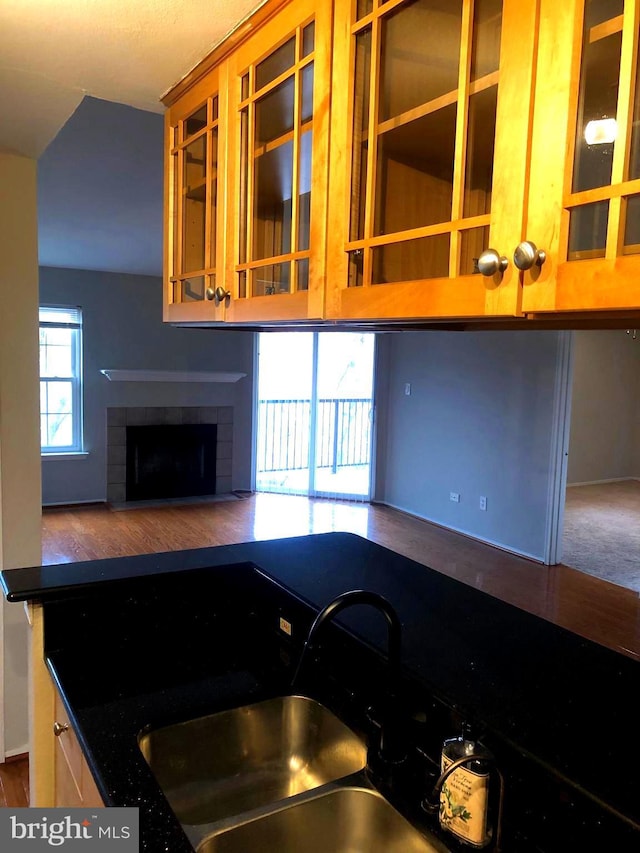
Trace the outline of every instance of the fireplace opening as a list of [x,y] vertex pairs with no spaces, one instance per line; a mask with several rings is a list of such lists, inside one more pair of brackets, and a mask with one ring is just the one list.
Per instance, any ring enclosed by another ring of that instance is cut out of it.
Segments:
[[126,426],[126,500],[131,501],[215,495],[217,424],[173,424],[167,425]]

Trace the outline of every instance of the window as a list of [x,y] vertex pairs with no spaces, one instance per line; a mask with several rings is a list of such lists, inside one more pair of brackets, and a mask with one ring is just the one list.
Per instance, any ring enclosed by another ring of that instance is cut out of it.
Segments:
[[82,316],[80,308],[68,307],[41,307],[39,312],[40,395],[41,449],[43,453],[81,452],[83,448],[82,429]]

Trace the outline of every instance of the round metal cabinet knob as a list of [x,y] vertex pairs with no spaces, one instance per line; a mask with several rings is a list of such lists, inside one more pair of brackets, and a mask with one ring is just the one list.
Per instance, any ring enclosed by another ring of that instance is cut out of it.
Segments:
[[214,300],[215,296],[215,292],[213,288],[209,287],[207,287],[205,292],[205,296],[208,301],[210,301]]
[[546,254],[543,250],[539,250],[534,243],[527,241],[522,241],[516,248],[514,252],[514,264],[518,269],[523,271],[531,269],[534,265],[540,267],[546,261]]
[[477,260],[477,267],[480,273],[484,276],[490,277],[499,272],[504,272],[508,265],[508,258],[500,255],[495,249],[489,248],[482,253]]
[[53,725],[53,732],[56,737],[60,737],[63,733],[69,729],[69,724],[65,723],[60,723],[56,720]]
[[214,297],[215,305],[218,306],[226,300],[230,298],[231,292],[226,290],[221,286],[217,286],[214,292]]

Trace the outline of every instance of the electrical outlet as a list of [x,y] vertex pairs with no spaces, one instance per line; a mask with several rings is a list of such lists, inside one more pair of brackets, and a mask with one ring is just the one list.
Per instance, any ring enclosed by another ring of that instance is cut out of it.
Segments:
[[458,503],[459,501],[460,503],[460,494],[456,492],[450,492],[450,501]]
[[480,510],[485,511],[487,510],[487,500],[486,496],[480,496],[479,501],[479,506]]
[[411,383],[407,382],[404,386],[404,392],[406,396],[410,396],[411,394]]

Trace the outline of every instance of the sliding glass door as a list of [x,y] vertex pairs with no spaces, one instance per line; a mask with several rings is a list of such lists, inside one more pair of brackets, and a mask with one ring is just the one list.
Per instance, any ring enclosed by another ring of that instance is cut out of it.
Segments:
[[259,334],[258,353],[258,387],[256,449],[256,490],[368,500],[370,493],[373,408],[374,334],[337,332],[274,332]]

